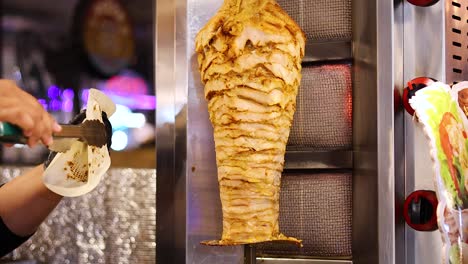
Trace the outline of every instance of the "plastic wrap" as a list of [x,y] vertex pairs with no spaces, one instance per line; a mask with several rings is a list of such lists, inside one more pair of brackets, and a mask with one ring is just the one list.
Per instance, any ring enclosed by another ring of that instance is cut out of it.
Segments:
[[439,203],[437,210],[438,225],[443,241],[443,255],[442,263],[460,264],[468,263],[468,153],[468,120],[466,115],[468,108],[465,104],[465,97],[468,98],[468,82],[462,82],[452,86],[437,82],[417,92],[410,100],[410,104],[415,111],[417,120],[421,123],[429,141],[434,171],[434,180]]

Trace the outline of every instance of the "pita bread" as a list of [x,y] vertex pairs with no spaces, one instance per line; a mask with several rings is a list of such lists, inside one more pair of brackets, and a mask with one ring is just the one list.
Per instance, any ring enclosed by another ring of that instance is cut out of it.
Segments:
[[[74,197],[86,194],[95,188],[109,168],[111,163],[107,144],[102,147],[89,146],[85,143],[77,140],[72,140],[66,144],[71,144],[70,149],[62,153],[58,153],[45,171],[43,177],[43,181],[46,187],[57,194],[68,197]],[[102,123],[102,112],[105,112],[109,118],[115,111],[115,104],[103,93],[95,89],[91,89],[89,95],[86,112],[86,120],[98,120]]]

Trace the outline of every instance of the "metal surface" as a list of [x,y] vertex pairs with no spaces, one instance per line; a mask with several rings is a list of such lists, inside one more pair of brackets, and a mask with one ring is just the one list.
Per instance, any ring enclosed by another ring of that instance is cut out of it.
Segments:
[[65,124],[61,125],[62,129],[60,132],[55,132],[52,136],[59,138],[78,138],[82,141],[86,142],[89,145],[100,147],[104,146],[107,142],[107,133],[105,124],[103,122],[96,119],[97,120],[85,120],[82,124],[76,125],[71,125]]
[[[0,260],[0,263],[90,264],[113,263],[132,264],[130,263],[147,264],[155,263],[156,211],[156,205],[154,197],[156,193],[156,169],[128,169],[112,169],[107,172],[95,190],[83,196],[63,199],[29,240]],[[27,171],[30,167],[21,167],[1,166],[0,171],[0,184],[11,180]]]
[[[446,52],[445,67],[447,83],[459,82],[468,79],[468,65],[467,61],[468,57],[468,45],[467,32],[468,6],[466,1],[455,0],[453,1],[445,1],[445,40]],[[443,6],[444,1],[440,1],[442,2],[441,6]],[[440,34],[443,32],[437,32]]]
[[[405,186],[405,141],[404,120],[405,114],[407,114],[401,104],[399,105],[394,105],[395,110],[394,119],[394,155],[395,177],[395,251],[395,263],[406,264],[406,238],[405,234],[406,224],[403,215],[402,209],[406,197]],[[407,0],[396,0],[394,3],[394,38],[393,42],[394,48],[394,79],[395,91],[400,97],[403,93],[404,86],[403,73],[403,61],[404,33],[403,29],[404,25],[404,7],[403,2]]]
[[[422,8],[403,1],[403,13],[404,17],[403,30],[403,64],[395,71],[403,72],[402,83],[396,83],[397,87],[406,86],[406,82],[418,76],[432,77],[445,83],[445,55],[444,18],[444,1],[441,1],[433,6]],[[408,113],[403,113],[404,123],[405,192],[405,196],[416,190],[434,190],[432,162],[429,153],[429,145],[423,131]],[[440,263],[442,246],[440,232],[417,232],[406,226],[406,264]]]
[[297,97],[296,111],[294,117],[287,145],[287,150],[352,150],[352,114],[353,110],[352,97],[352,82],[351,65],[347,64],[326,64],[324,65],[306,66],[302,68],[302,76],[301,85]]
[[[201,240],[218,238],[221,232],[221,216],[212,132],[197,68],[196,59],[193,50],[193,40],[196,33],[216,11],[222,1],[210,0],[198,1],[194,0],[182,1],[159,0],[157,4],[156,44],[156,86],[158,102],[157,122],[158,178],[157,204],[164,208],[158,216],[158,238],[157,245],[158,263],[243,263],[243,247],[206,247],[199,244]],[[354,104],[353,115],[354,153],[353,157],[355,170],[353,190],[354,215],[353,220],[353,255],[355,263],[396,263],[395,255],[394,190],[393,129],[393,53],[392,44],[393,7],[391,1],[380,0],[376,1],[356,0],[353,4],[353,21],[354,83],[355,91],[353,97]],[[282,261],[277,259],[259,259],[263,261]],[[288,160],[290,168],[295,166]]]
[[[162,0],[157,2],[156,47],[156,88],[158,101],[157,122],[157,151],[158,187],[157,204],[164,209],[158,216],[158,233],[157,250],[158,262],[165,263],[241,263],[245,261],[243,247],[212,247],[200,245],[200,241],[219,238],[222,230],[222,217],[217,178],[214,145],[212,134],[212,127],[209,121],[207,108],[194,51],[194,38],[203,25],[214,15],[222,2],[218,0],[190,1],[179,0],[175,2]],[[314,168],[338,168],[349,167],[352,159],[351,152],[330,157],[334,154],[325,154],[320,157],[311,155]],[[304,164],[311,167],[311,160],[303,157],[288,161],[291,167],[298,168]],[[246,252],[247,257],[253,255]]]
[[308,0],[276,0],[280,5],[298,24],[305,33],[308,40],[308,42],[323,41],[350,41],[352,36],[351,17],[351,0],[316,0],[312,1]]
[[256,263],[256,245],[245,245],[244,248],[244,264],[251,264]]
[[282,258],[257,258],[257,264],[352,264],[353,262],[349,260],[329,260],[323,259],[325,260],[315,259],[302,259]]
[[[354,65],[353,154],[346,153],[341,161],[330,152],[320,155],[288,152],[286,159],[286,169],[354,167],[353,194],[353,263],[373,263],[385,264],[402,263],[402,257],[407,264],[430,263],[439,258],[440,240],[438,233],[416,233],[407,229],[404,235],[400,221],[395,225],[395,199],[399,201],[408,193],[416,189],[432,188],[432,170],[424,136],[415,128],[411,117],[401,111],[393,115],[393,87],[401,90],[405,82],[417,76],[428,76],[444,81],[444,18],[442,2],[427,8],[417,8],[403,1],[378,1],[356,0],[352,2],[353,18],[353,46]],[[158,263],[243,263],[243,247],[213,248],[199,245],[201,240],[218,238],[221,232],[221,211],[213,208],[220,208],[212,133],[193,49],[193,40],[196,33],[216,11],[222,1],[213,0],[195,1],[179,1],[159,0],[157,4],[157,20],[156,71],[158,103],[157,123],[158,153],[158,203],[165,208],[158,216]],[[331,45],[316,43],[309,46],[306,61],[318,61],[349,58],[348,45],[345,40]],[[256,258],[258,263],[352,263],[348,261],[330,262],[315,260]],[[406,235],[406,245],[401,241]],[[187,77],[188,81],[188,103],[187,98]],[[448,82],[456,77],[448,77]]]
[[222,232],[222,215],[217,176],[217,171],[212,126],[209,120],[207,105],[204,95],[204,87],[201,83],[196,56],[194,50],[194,40],[197,33],[217,11],[223,1],[219,0],[188,0],[187,21],[188,34],[185,43],[188,52],[187,59],[190,63],[184,71],[189,73],[188,92],[188,102],[187,145],[187,176],[188,180],[187,191],[187,242],[186,246],[187,258],[187,263],[207,264],[216,263],[244,263],[244,254],[242,246],[228,247],[214,247],[199,245],[202,240],[218,239]]
[[352,171],[335,171],[325,170],[323,171],[285,171],[282,176],[280,198],[279,226],[285,235],[295,237],[303,240],[303,247],[297,247],[297,245],[285,243],[259,243],[256,248],[257,256],[268,257],[320,258],[339,259],[351,259],[352,253],[351,249],[352,233],[351,227],[352,211]]
[[285,169],[289,170],[294,169],[351,169],[353,166],[353,151],[287,151],[285,157]]
[[176,54],[175,35],[176,1],[168,0],[161,0],[156,2],[155,49],[155,70],[156,90],[158,110],[156,112],[156,135],[157,169],[158,173],[156,203],[161,210],[157,215],[157,226],[156,251],[158,263],[185,263],[185,257],[185,192],[179,193],[175,191],[180,185],[185,186],[185,174],[181,178],[175,171],[176,158],[183,159],[184,157],[176,157],[176,130],[175,126],[176,112],[175,106],[176,98]]
[[305,55],[302,62],[315,62],[319,61],[324,62],[334,60],[346,60],[352,58],[352,51],[351,42],[347,41],[332,41],[328,42],[311,42],[306,44]]
[[353,200],[353,262],[360,264],[388,264],[395,263],[394,185],[393,142],[393,51],[392,47],[393,15],[393,2],[385,0],[370,1],[362,0],[355,0],[352,7],[353,27],[354,82],[353,89],[353,145],[354,151]]

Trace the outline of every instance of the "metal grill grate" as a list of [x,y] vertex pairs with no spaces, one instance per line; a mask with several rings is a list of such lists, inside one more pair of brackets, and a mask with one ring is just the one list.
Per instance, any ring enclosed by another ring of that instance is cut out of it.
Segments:
[[446,30],[446,73],[447,83],[455,83],[467,79],[468,75],[468,42],[467,38],[468,32],[468,5],[467,1],[455,0],[453,1],[446,1],[446,24],[445,22]]
[[351,70],[350,65],[322,65],[324,66],[304,67],[302,71],[302,80],[297,99],[297,105],[289,140],[288,145],[288,150],[347,150],[352,148],[352,93]]
[[282,180],[280,203],[280,229],[285,235],[299,238],[303,240],[303,248],[288,244],[274,243],[259,244],[257,248],[257,256],[335,257],[350,257],[351,253],[352,187],[352,173],[317,173],[313,174],[297,173],[284,173]]
[[281,7],[296,21],[306,34],[308,41],[350,41],[352,37],[351,0],[315,0],[311,1],[307,0],[277,0]]

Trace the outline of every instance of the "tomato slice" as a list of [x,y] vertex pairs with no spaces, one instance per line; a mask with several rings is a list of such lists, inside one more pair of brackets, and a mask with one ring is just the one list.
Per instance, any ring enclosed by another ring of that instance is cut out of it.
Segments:
[[447,162],[449,169],[450,174],[454,183],[455,188],[458,196],[462,199],[458,179],[458,172],[453,163],[453,149],[450,143],[449,135],[447,130],[447,126],[451,124],[453,119],[455,122],[455,118],[452,113],[446,112],[443,116],[441,121],[439,127],[440,140],[443,151],[447,158]]

